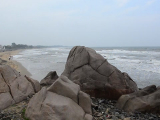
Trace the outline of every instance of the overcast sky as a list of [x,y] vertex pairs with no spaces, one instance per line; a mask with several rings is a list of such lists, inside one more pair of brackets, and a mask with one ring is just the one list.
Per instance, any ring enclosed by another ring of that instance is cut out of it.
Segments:
[[39,45],[57,45],[72,46],[76,45],[93,46],[160,46],[160,0],[0,0],[0,44],[5,45],[10,44],[14,42],[18,44]]

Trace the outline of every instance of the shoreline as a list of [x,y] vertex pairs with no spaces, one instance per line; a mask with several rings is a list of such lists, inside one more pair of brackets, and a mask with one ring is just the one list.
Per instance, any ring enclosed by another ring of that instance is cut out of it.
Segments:
[[15,60],[14,60],[14,56],[13,59],[13,60],[9,60],[9,57],[12,56],[19,54],[21,51],[24,51],[22,50],[16,50],[12,51],[0,52],[0,58],[3,60],[8,61],[4,64],[8,65],[19,72],[23,75],[26,75],[30,77],[31,75],[31,73],[19,62]]

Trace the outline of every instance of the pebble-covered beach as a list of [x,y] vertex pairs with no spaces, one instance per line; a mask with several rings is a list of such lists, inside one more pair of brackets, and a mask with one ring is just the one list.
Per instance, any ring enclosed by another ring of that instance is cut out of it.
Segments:
[[24,114],[25,114],[25,111],[26,109],[30,98],[27,98],[27,99],[17,104],[15,104],[9,107],[2,111],[1,110],[0,116],[0,120],[30,120],[26,118]]
[[[92,101],[93,103],[92,107],[93,115],[93,120],[160,120],[160,115],[145,113],[138,112],[132,113],[128,113],[124,111],[120,110],[116,108],[116,102],[118,102],[114,100],[96,99],[92,97]],[[24,113],[30,98],[26,99],[28,100],[24,100],[24,101],[17,104],[13,105],[8,108],[4,110],[0,113],[0,120],[30,120],[26,118],[25,119]]]
[[116,108],[116,102],[118,101],[112,100],[98,99],[92,98],[93,106],[93,108],[92,106],[94,120],[160,120],[160,115],[145,113],[138,112],[132,113],[128,113],[124,111],[120,110]]

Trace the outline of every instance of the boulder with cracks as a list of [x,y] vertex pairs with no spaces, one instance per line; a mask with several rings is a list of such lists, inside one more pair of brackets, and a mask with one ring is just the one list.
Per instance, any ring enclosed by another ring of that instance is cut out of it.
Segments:
[[30,101],[26,110],[26,111],[25,115],[31,120],[92,120],[91,101],[89,95],[81,91],[79,85],[76,84],[71,81],[65,76],[60,76],[48,89],[45,87],[42,88]]
[[[24,76],[22,76],[15,70],[10,67],[11,66],[5,65],[0,65],[0,111],[16,103],[20,102],[25,99],[29,96],[33,96],[31,95],[35,94],[34,88],[31,83],[31,82],[27,80]],[[35,85],[38,84],[40,83],[35,83]]]
[[123,73],[115,67],[112,65],[104,58],[94,50],[93,49],[81,46],[76,46],[70,51],[66,64],[64,72],[61,74],[66,76],[75,83],[80,85],[82,91],[83,91],[89,94],[94,97],[112,99],[118,99],[121,95],[134,92],[138,90],[137,85],[129,76],[127,73]]

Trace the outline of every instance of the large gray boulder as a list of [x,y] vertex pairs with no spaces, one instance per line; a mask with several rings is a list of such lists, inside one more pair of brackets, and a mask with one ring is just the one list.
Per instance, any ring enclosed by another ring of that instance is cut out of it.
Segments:
[[89,94],[94,97],[104,98],[113,99],[118,99],[121,95],[134,92],[138,90],[137,85],[129,76],[127,73],[123,73],[115,67],[112,65],[104,58],[94,50],[93,49],[81,46],[76,46],[70,51],[66,64],[64,72],[61,74],[66,76],[75,83],[80,85],[81,90]]
[[4,109],[13,104],[20,102],[25,99],[29,96],[33,96],[31,95],[35,94],[34,88],[31,83],[31,82],[27,80],[24,76],[22,76],[15,70],[10,67],[11,66],[5,65],[0,65],[0,111]]
[[[66,77],[64,76],[60,76],[48,89],[45,87],[42,88],[36,95],[32,97],[27,107],[25,114],[30,120],[92,120],[91,101],[90,96],[85,93],[83,93],[80,89],[79,85],[76,84],[71,81]],[[80,105],[79,103],[80,100]]]
[[151,113],[159,113],[160,115],[160,89],[157,89],[155,85],[150,85],[152,86],[148,86],[144,88],[143,89],[133,93],[125,95],[122,95],[119,99],[116,106],[118,107],[116,108],[122,109],[128,112],[135,112],[135,111]]

